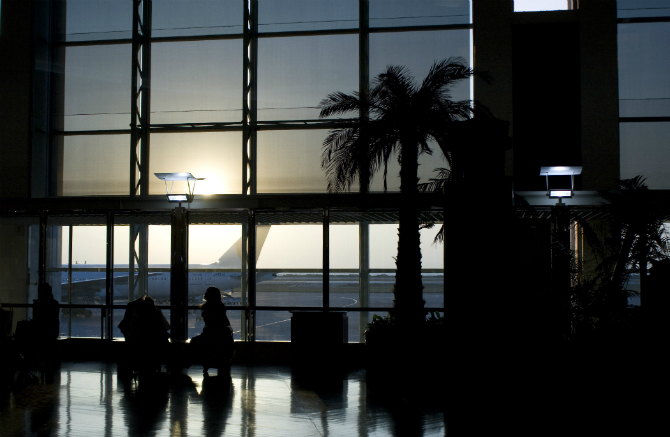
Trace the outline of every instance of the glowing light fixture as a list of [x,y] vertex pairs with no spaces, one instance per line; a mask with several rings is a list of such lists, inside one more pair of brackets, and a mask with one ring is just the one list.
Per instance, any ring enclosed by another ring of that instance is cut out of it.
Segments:
[[[191,203],[194,198],[195,185],[197,180],[203,180],[206,178],[196,178],[191,173],[185,172],[178,172],[176,173],[155,173],[156,177],[161,180],[164,181],[166,189],[166,195],[169,202],[174,203],[178,203],[181,205],[182,202]],[[172,193],[175,181],[187,182],[187,193]],[[170,186],[167,185],[168,182],[172,182]]]
[[[547,196],[551,198],[571,198],[574,190],[574,175],[581,175],[582,167],[580,166],[550,166],[548,167],[541,167],[540,172],[540,176],[545,176],[546,180]],[[550,189],[549,182],[549,176],[570,176],[571,180],[570,188],[564,187]]]

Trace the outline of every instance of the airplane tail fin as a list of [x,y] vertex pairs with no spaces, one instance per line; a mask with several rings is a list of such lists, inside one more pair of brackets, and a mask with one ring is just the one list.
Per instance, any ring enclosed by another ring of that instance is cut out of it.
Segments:
[[[219,259],[216,264],[223,268],[238,268],[241,266],[242,254],[242,238],[240,237]],[[268,235],[271,225],[264,225],[256,227],[256,259],[257,261]]]

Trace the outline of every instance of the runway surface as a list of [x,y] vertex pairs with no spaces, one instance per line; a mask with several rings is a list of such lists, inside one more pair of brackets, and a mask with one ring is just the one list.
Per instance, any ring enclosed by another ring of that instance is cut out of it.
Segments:
[[[323,303],[322,276],[317,274],[282,275],[272,280],[257,284],[257,306],[286,307],[321,307]],[[260,341],[290,341],[290,324],[291,312],[287,311],[257,311],[256,339]],[[356,308],[362,306],[359,297],[357,275],[331,275],[329,285],[330,289],[329,300],[331,308]],[[71,327],[69,317],[61,317],[61,336],[67,336],[68,331],[72,337],[100,337],[102,322],[99,309],[92,309],[89,317],[72,317]],[[369,302],[368,306],[381,308],[394,306],[392,289],[394,281],[393,275],[376,275],[371,277]],[[423,297],[427,308],[443,308],[443,281],[441,275],[425,275]],[[360,339],[360,311],[348,311],[349,341],[357,343]],[[200,310],[190,310],[188,321],[188,338],[201,333],[204,325],[199,316]],[[228,305],[228,315],[237,340],[241,340],[241,322],[243,315],[235,306]],[[125,309],[116,309],[113,314],[114,338],[124,338],[117,326],[123,317]],[[386,311],[367,312],[367,323],[372,320],[373,314],[386,315]],[[240,297],[240,290],[233,290],[233,297]],[[169,310],[163,310],[164,314],[169,321]]]

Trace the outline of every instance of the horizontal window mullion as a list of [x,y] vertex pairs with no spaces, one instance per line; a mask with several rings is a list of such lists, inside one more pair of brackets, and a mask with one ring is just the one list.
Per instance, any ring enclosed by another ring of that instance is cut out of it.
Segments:
[[650,122],[670,122],[670,116],[659,116],[657,117],[619,117],[619,122],[624,123]]

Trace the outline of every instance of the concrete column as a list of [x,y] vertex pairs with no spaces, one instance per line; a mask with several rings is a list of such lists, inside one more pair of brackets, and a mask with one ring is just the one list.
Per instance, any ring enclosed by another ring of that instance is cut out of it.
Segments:
[[188,301],[187,297],[188,293],[188,227],[187,210],[182,207],[177,207],[172,211],[171,226],[171,233],[172,237],[171,250],[170,303],[172,307],[170,313],[171,337],[172,342],[184,341],[187,337],[187,305]]
[[2,35],[0,42],[0,118],[0,196],[4,198],[15,197],[30,197],[31,176],[30,163],[31,155],[30,151],[31,135],[32,105],[33,39],[34,2],[30,1],[5,1],[0,3],[2,10]]
[[581,99],[582,165],[582,190],[597,190],[609,188],[620,175],[619,153],[618,90],[618,60],[617,41],[616,0],[580,0],[579,8]]
[[[473,50],[474,54],[473,65],[475,69],[488,72],[494,80],[490,84],[480,78],[474,78],[474,99],[489,109],[496,118],[510,122],[509,135],[513,137],[513,124],[512,47],[513,7],[513,0],[473,0],[472,4],[473,12]],[[507,150],[505,158],[505,164],[506,176],[512,176],[513,150]]]

